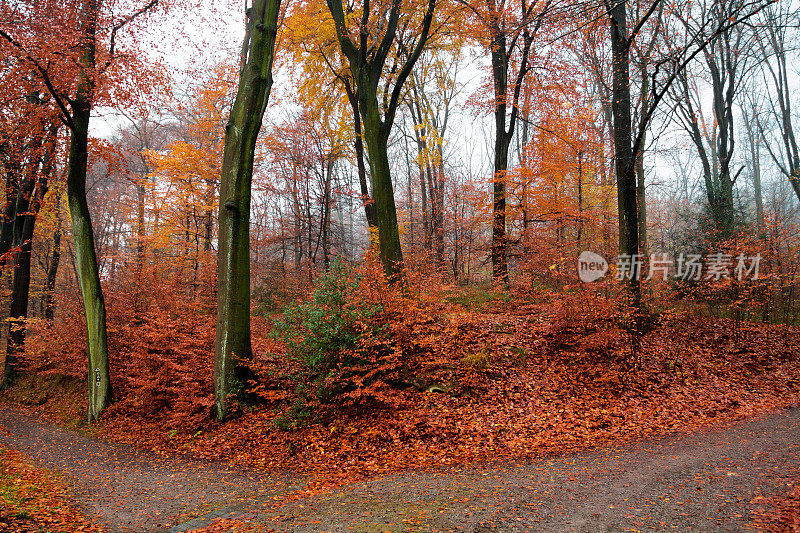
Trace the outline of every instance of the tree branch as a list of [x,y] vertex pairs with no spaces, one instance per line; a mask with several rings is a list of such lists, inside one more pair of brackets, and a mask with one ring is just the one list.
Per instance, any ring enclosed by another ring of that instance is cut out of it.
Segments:
[[151,0],[150,2],[138,10],[123,19],[112,27],[109,46],[109,57],[103,66],[99,70],[100,74],[104,73],[113,61],[116,45],[116,36],[119,30],[132,21],[145,13],[157,5],[159,0]]
[[[74,131],[75,127],[72,117],[62,96],[58,92],[53,85],[49,75],[46,69],[42,67],[38,60],[29,53],[7,33],[0,28],[0,36],[15,48],[24,56],[26,60],[33,64],[41,77],[48,91],[54,99],[62,115],[62,119],[69,128]],[[67,103],[71,103],[67,97]]]

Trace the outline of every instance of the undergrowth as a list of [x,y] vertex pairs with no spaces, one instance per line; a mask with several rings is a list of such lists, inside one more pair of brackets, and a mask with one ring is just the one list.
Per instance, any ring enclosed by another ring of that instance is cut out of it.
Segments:
[[[253,465],[325,473],[324,478],[333,481],[411,467],[506,457],[533,457],[739,418],[800,402],[800,332],[793,328],[702,317],[663,300],[653,329],[641,334],[633,351],[626,309],[618,304],[613,284],[553,293],[520,294],[514,291],[480,311],[446,299],[460,289],[414,278],[409,294],[390,290],[377,272],[362,268],[352,272],[338,264],[309,293],[280,316],[253,316],[254,369],[259,376],[256,392],[262,401],[223,425],[209,420],[213,342],[213,307],[182,309],[170,301],[140,309],[136,323],[119,310],[112,310],[112,366],[118,398],[98,428],[105,437],[161,451],[174,451]],[[86,365],[69,343],[57,344],[73,315],[65,312],[55,328],[40,331],[31,345],[43,351],[28,358],[28,369],[43,368],[45,375],[76,375]],[[59,395],[53,394],[39,408],[54,409]]]

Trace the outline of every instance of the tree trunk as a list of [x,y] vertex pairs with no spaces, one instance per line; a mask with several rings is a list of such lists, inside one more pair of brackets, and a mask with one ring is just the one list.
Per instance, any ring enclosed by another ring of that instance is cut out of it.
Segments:
[[213,416],[222,421],[228,413],[230,393],[240,394],[251,373],[243,363],[252,358],[250,331],[250,275],[249,230],[251,187],[255,146],[272,85],[272,73],[280,0],[256,0],[248,13],[249,52],[241,70],[237,94],[226,129],[220,193],[218,230],[219,234],[218,273],[219,284],[214,369],[215,403]]
[[329,269],[330,263],[329,235],[331,216],[331,183],[333,171],[333,158],[330,154],[325,165],[323,204],[323,209],[321,225],[321,234],[323,258],[323,266],[326,273]]
[[89,397],[87,418],[90,422],[98,419],[102,410],[110,404],[112,391],[110,378],[106,324],[106,311],[99,274],[92,223],[86,196],[86,182],[88,155],[88,135],[93,93],[93,77],[95,66],[95,38],[100,8],[100,0],[88,0],[84,6],[83,53],[81,60],[81,72],[75,98],[70,102],[72,109],[67,185],[67,195],[72,224],[72,230],[75,247],[76,270],[78,275],[82,294],[87,327],[88,365],[87,377]]
[[[493,39],[491,56],[494,88],[495,106],[495,143],[493,186],[493,201],[492,248],[492,279],[508,284],[509,279],[507,260],[506,199],[506,175],[508,164],[508,152],[512,134],[507,133],[506,128],[508,77],[508,58],[504,34],[497,28]],[[513,123],[509,132],[513,134],[515,125]]]
[[444,221],[444,194],[445,172],[442,145],[443,141],[440,137],[436,146],[438,160],[436,165],[437,171],[437,181],[433,186],[432,209],[433,230],[437,260],[440,267],[445,265]]
[[61,241],[62,233],[61,220],[60,197],[56,201],[56,228],[53,235],[52,254],[47,268],[44,301],[44,319],[52,324],[54,318],[55,296],[55,285],[60,261],[61,249]]
[[646,191],[644,157],[644,147],[646,143],[646,135],[648,107],[649,79],[647,73],[647,58],[642,58],[642,62],[640,70],[641,79],[640,96],[641,105],[639,126],[639,130],[641,137],[640,148],[636,156],[636,168],[637,182],[636,189],[638,217],[639,248],[644,256],[647,256],[647,246]]
[[143,282],[144,266],[146,257],[145,238],[145,198],[146,190],[143,182],[144,178],[140,178],[139,182],[135,184],[137,195],[137,214],[136,237],[136,254],[135,277],[134,312],[137,316],[140,314],[143,301],[144,291]]
[[366,143],[369,156],[370,171],[378,225],[378,236],[381,262],[385,273],[392,281],[402,277],[403,265],[403,259],[398,227],[394,194],[391,178],[390,166],[387,152],[388,132],[382,125],[379,114],[377,99],[366,94],[360,102]]
[[[377,228],[377,222],[375,206],[367,181],[366,168],[364,160],[364,153],[363,138],[359,109],[358,98],[348,86],[347,93],[353,114],[355,139],[354,144],[354,148],[356,156],[357,170],[366,220],[370,229]],[[372,235],[372,230],[369,234]]]
[[577,189],[578,211],[578,226],[576,240],[577,249],[580,254],[581,250],[584,222],[583,213],[584,209],[583,194],[583,157],[584,153],[583,150],[578,150],[578,164]]
[[16,207],[20,184],[21,164],[17,158],[19,154],[14,154],[15,159],[7,166],[6,189],[6,200],[3,212],[2,225],[0,228],[0,267],[6,264],[13,239],[13,230],[15,219]]
[[500,112],[496,110],[496,124],[498,128],[495,140],[494,175],[493,184],[493,213],[492,246],[493,279],[508,284],[509,280],[507,261],[506,203],[506,176],[508,160],[508,151],[510,140],[504,133],[505,125],[505,111],[500,118]]
[[46,179],[42,178],[37,194],[26,213],[20,216],[21,220],[19,239],[19,250],[16,255],[9,321],[7,341],[7,349],[3,384],[4,388],[10,386],[14,381],[17,371],[16,367],[19,353],[24,349],[26,330],[25,322],[28,312],[30,280],[30,270],[32,241],[36,220],[41,202],[41,198],[46,191]]
[[67,183],[67,194],[72,224],[73,239],[75,243],[76,261],[87,323],[89,403],[87,417],[89,421],[97,420],[102,410],[111,403],[111,388],[107,342],[105,305],[100,280],[91,218],[87,202],[85,186],[86,182],[88,147],[87,141],[90,113],[90,104],[86,99],[80,99],[73,102],[73,116],[74,128],[71,136]]
[[761,177],[760,154],[760,138],[754,123],[757,111],[754,105],[752,108],[752,114],[748,113],[748,109],[744,109],[744,123],[749,145],[751,170],[754,189],[754,195],[756,210],[756,224],[759,237],[763,242],[766,236]]
[[47,140],[43,139],[45,132],[37,132],[37,138],[33,144],[33,154],[39,153],[44,146],[46,152],[40,157],[34,156],[25,181],[20,189],[17,200],[13,244],[15,249],[19,248],[14,257],[14,270],[5,361],[2,387],[6,388],[12,385],[17,373],[18,356],[24,348],[28,310],[30,281],[30,271],[32,240],[37,216],[40,208],[42,199],[47,190],[47,182],[53,166],[53,153],[56,143],[57,125],[53,124],[47,132]]
[[[612,88],[613,96],[612,102],[615,161],[615,168],[617,179],[619,227],[619,254],[638,259],[639,251],[636,171],[632,143],[631,95],[629,75],[630,55],[630,43],[627,36],[627,18],[626,0],[621,0],[610,5],[612,58],[613,72]],[[640,289],[639,276],[631,275],[627,282],[633,300],[634,306],[638,307],[640,302]]]

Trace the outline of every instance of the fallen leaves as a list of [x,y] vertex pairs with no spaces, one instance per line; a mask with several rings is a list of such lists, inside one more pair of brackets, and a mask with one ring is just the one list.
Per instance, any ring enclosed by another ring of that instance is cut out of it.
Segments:
[[101,532],[101,528],[93,524],[83,516],[64,485],[52,473],[34,466],[24,455],[6,448],[0,448],[0,531],[12,533],[31,533],[45,531],[56,533]]
[[[551,303],[504,308],[502,313],[470,312],[459,306],[433,301],[406,308],[385,299],[383,303],[395,313],[390,323],[392,368],[380,383],[393,383],[370,395],[371,400],[322,406],[318,419],[291,431],[279,431],[274,422],[292,402],[291,362],[280,357],[277,344],[256,355],[269,376],[261,384],[266,402],[223,424],[211,423],[195,407],[201,399],[190,397],[198,391],[196,378],[173,382],[158,412],[144,415],[134,408],[137,402],[125,399],[110,410],[99,429],[105,437],[166,453],[177,453],[270,469],[288,469],[315,475],[309,489],[313,491],[383,473],[476,461],[516,458],[529,459],[725,422],[800,403],[800,332],[792,328],[701,317],[673,316],[642,337],[637,357],[631,364],[629,335],[609,320],[570,321],[559,311],[554,318]],[[255,345],[265,345],[258,337],[266,328],[254,319]],[[136,381],[131,380],[124,394],[136,395]],[[199,370],[202,375],[210,372],[210,356]],[[205,360],[193,357],[194,365]]]

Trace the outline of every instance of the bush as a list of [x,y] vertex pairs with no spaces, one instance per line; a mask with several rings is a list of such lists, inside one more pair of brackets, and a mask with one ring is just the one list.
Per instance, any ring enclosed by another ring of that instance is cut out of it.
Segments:
[[336,259],[328,272],[318,279],[310,299],[304,302],[287,306],[282,316],[274,322],[271,336],[284,342],[290,355],[304,367],[299,377],[302,383],[310,383],[312,387],[300,387],[303,394],[313,393],[319,401],[327,402],[342,393],[353,389],[356,385],[343,370],[361,365],[368,362],[359,346],[359,341],[366,335],[378,335],[383,328],[372,321],[373,317],[382,311],[382,306],[368,303],[359,293],[362,275],[348,275],[347,267]]

